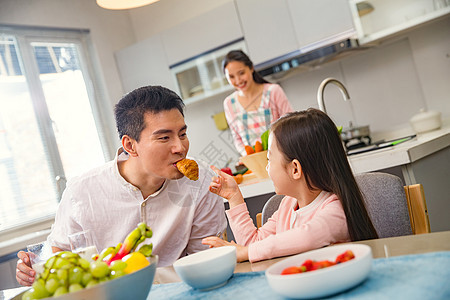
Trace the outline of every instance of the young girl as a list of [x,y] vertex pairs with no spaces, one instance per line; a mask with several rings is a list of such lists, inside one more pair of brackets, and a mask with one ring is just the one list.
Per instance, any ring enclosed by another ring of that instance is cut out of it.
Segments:
[[214,177],[210,185],[210,191],[227,199],[231,208],[226,213],[232,230],[238,244],[210,236],[202,240],[212,248],[227,245],[235,245],[237,249],[238,261],[250,260],[251,262],[299,253],[323,247],[335,243],[377,238],[377,233],[366,210],[361,193],[354,178],[341,142],[336,126],[326,114],[316,108],[303,111],[290,113],[276,121],[272,126],[269,138],[268,164],[267,169],[272,180],[277,194],[285,195],[278,209],[261,228],[257,229],[251,219],[242,195],[234,179],[212,166],[218,177]]
[[226,118],[232,134],[235,146],[241,155],[246,155],[245,145],[253,146],[258,139],[259,141],[262,133],[269,129],[270,124],[286,113],[293,110],[282,88],[277,84],[271,84],[259,75],[254,69],[253,64],[249,57],[242,50],[233,50],[226,55],[223,61],[223,70],[230,85],[231,85],[237,90],[224,99],[224,109]]

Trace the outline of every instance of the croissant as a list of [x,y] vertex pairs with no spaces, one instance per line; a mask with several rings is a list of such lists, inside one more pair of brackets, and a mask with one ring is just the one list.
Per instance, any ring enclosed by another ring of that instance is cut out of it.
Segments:
[[197,162],[193,160],[185,158],[177,162],[176,165],[179,171],[185,176],[189,179],[194,181],[198,180],[199,176],[199,171]]

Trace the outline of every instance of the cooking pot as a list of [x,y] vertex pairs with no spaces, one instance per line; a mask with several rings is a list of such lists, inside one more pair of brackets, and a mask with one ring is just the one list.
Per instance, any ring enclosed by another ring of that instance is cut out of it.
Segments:
[[370,135],[370,129],[368,125],[364,126],[354,126],[350,121],[350,125],[348,128],[344,128],[341,133],[341,137],[344,142],[354,139],[358,139],[364,137],[369,137]]
[[433,130],[438,129],[441,127],[441,113],[436,111],[426,111],[425,109],[421,109],[419,113],[415,115],[410,119],[410,123],[412,127],[416,133],[421,133]]

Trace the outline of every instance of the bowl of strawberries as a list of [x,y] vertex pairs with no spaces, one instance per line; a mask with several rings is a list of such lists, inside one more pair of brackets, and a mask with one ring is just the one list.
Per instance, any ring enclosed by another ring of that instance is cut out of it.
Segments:
[[350,289],[364,281],[368,276],[370,272],[372,264],[372,252],[369,246],[361,244],[340,244],[302,253],[285,259],[269,267],[265,272],[270,287],[279,295],[290,298],[305,299],[324,297]]

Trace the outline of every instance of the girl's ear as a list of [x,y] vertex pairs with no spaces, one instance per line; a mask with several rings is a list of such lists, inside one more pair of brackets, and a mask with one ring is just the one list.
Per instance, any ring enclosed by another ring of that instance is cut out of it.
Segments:
[[301,178],[302,176],[302,168],[299,161],[296,159],[295,159],[290,163],[292,167],[292,173],[293,179],[297,180]]
[[136,141],[132,138],[127,135],[124,135],[121,140],[123,149],[130,155],[133,156],[137,156],[136,147],[135,148]]

